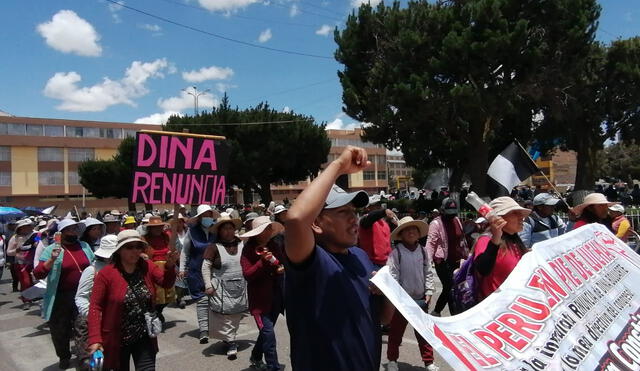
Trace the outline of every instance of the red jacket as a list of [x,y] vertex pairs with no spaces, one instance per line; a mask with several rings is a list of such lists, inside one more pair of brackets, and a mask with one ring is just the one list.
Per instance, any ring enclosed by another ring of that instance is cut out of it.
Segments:
[[[271,313],[275,298],[282,304],[283,298],[282,292],[279,298],[275,296],[279,293],[275,290],[280,290],[283,288],[278,286],[278,280],[282,278],[282,274],[277,274],[277,267],[265,261],[256,252],[256,244],[252,241],[248,241],[243,248],[241,259],[241,264],[244,276],[247,281],[248,302],[251,315]],[[268,242],[268,248],[279,261],[282,265],[284,257],[282,246],[279,242],[281,237],[277,236]]]
[[[95,276],[93,289],[90,299],[90,304],[88,316],[88,344],[101,343],[104,349],[104,369],[118,369],[120,358],[121,326],[123,305],[128,285],[114,264],[110,264],[105,267]],[[152,300],[155,299],[155,284],[168,289],[174,285],[176,277],[176,272],[174,268],[162,270],[150,261],[144,261],[147,266],[147,272],[144,277],[145,284],[151,293]],[[156,353],[158,351],[157,340],[152,338]]]
[[392,250],[390,236],[391,234],[390,227],[384,219],[379,219],[373,224],[371,228],[363,228],[362,225],[359,229],[359,247],[365,251],[373,264],[380,265],[385,265]]

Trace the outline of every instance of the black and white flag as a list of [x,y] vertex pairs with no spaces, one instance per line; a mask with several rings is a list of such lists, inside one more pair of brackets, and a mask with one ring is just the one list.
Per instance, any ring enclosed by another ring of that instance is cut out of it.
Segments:
[[491,164],[488,170],[487,191],[491,198],[510,195],[512,189],[532,175],[539,172],[540,170],[527,153],[522,148],[518,143],[512,142],[497,156]]

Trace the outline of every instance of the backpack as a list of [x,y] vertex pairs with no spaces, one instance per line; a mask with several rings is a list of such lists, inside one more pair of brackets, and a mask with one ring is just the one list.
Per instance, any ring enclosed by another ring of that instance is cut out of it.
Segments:
[[453,302],[455,309],[455,314],[461,313],[473,307],[478,303],[477,296],[478,283],[475,274],[473,266],[474,260],[474,256],[473,254],[467,258],[458,270],[454,273],[452,290],[451,294],[453,298]]

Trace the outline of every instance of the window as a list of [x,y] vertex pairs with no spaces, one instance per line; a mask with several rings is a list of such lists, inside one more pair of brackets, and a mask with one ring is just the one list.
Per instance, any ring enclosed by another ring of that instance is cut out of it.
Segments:
[[0,135],[7,135],[8,133],[8,124],[6,123],[0,123]]
[[378,171],[378,172],[377,176],[378,175],[377,179],[380,180],[385,180],[387,179],[387,175],[385,171]]
[[68,162],[80,162],[88,160],[94,159],[95,155],[94,153],[94,149],[90,148],[68,148]]
[[11,186],[11,174],[10,172],[0,171],[0,186]]
[[84,128],[83,129],[83,137],[97,138],[100,137],[100,128],[86,127]]
[[80,181],[79,174],[76,172],[78,171],[69,171],[68,174],[68,184],[71,185],[80,185]]
[[82,137],[83,135],[83,128],[81,127],[66,126],[66,136],[69,137]]
[[45,171],[43,172],[39,172],[39,185],[64,185],[64,179],[62,171]]
[[38,147],[38,161],[45,162],[49,161],[50,162],[60,162],[64,161],[63,148],[43,147]]
[[24,136],[26,133],[26,125],[24,124],[8,124],[8,135],[19,135]]
[[64,127],[60,126],[50,126],[46,125],[44,130],[45,132],[45,136],[54,137],[63,137],[64,135]]
[[363,180],[375,180],[375,172],[373,171],[363,171]]
[[110,128],[100,128],[100,137],[106,138],[110,138],[121,139],[122,137],[122,129]]
[[133,130],[125,129],[124,132],[124,136],[127,137],[131,137],[135,138],[136,136],[137,130]]
[[0,161],[11,161],[11,151],[10,147],[6,146],[0,146]]
[[29,124],[26,128],[26,134],[30,136],[43,136],[43,127],[42,125]]

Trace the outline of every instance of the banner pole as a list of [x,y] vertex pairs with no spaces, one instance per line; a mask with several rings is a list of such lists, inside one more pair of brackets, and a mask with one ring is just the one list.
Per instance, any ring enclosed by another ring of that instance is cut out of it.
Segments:
[[[558,197],[567,207],[570,212],[571,208],[568,204],[562,197],[560,193],[552,183],[550,180],[543,171],[539,168],[538,167],[539,174],[541,174],[544,178],[549,186],[553,189],[554,192]],[[516,138],[515,141],[522,150],[525,154],[526,153],[530,160],[535,164],[535,162],[530,155]]]

